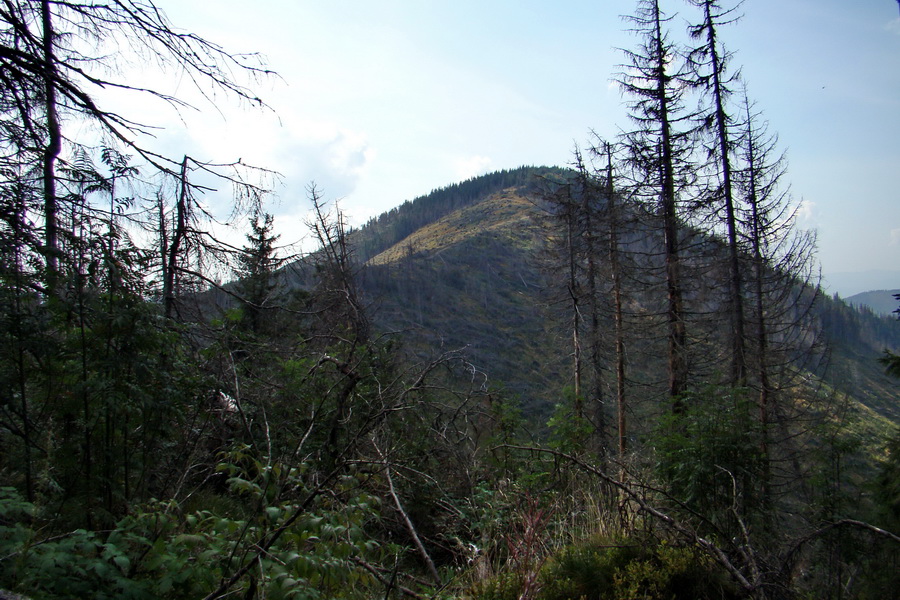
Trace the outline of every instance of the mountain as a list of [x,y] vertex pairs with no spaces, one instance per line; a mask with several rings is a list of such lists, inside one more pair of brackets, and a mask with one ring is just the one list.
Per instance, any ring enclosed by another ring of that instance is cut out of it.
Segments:
[[896,297],[900,293],[900,289],[895,289],[891,290],[876,290],[864,292],[847,297],[845,301],[849,304],[856,307],[866,307],[876,314],[883,315],[890,315],[896,312],[900,304]]
[[[490,177],[473,183],[486,184],[481,193],[449,210],[439,210],[433,220],[425,220],[405,237],[395,236],[392,243],[370,248],[363,277],[364,289],[373,303],[374,320],[382,330],[401,332],[404,342],[420,355],[440,350],[464,349],[475,370],[487,375],[487,385],[518,397],[527,410],[544,414],[555,400],[549,390],[561,390],[561,372],[552,323],[544,317],[546,283],[539,263],[545,234],[539,223],[540,213],[529,194],[539,169],[520,170],[518,185],[503,187],[509,180],[490,182]],[[419,204],[435,200],[432,195],[400,208],[394,219],[403,221],[409,213],[420,209]],[[360,236],[371,233],[364,228]]]
[[839,272],[825,273],[823,285],[830,293],[837,293],[842,297],[847,297],[870,290],[891,289],[897,287],[900,282],[900,271],[892,270],[869,270],[857,272]]
[[[525,167],[487,175],[444,188],[399,206],[351,234],[359,261],[364,263],[361,282],[377,328],[395,334],[411,352],[421,357],[441,351],[463,349],[471,362],[473,374],[484,375],[488,387],[518,400],[524,412],[541,423],[551,414],[553,406],[564,399],[573,378],[572,340],[565,295],[559,292],[559,266],[548,262],[548,249],[554,238],[539,192],[542,179],[562,173],[560,169]],[[816,306],[816,318],[830,342],[831,365],[820,374],[832,388],[846,393],[859,402],[859,414],[879,422],[876,428],[885,431],[887,421],[900,422],[900,387],[885,375],[877,360],[885,348],[900,349],[900,322],[857,310],[838,299],[821,294]],[[632,408],[636,411],[660,411],[665,375],[665,345],[648,337],[631,345],[629,375],[641,405]],[[634,281],[632,314],[660,314],[647,283]],[[700,318],[693,324],[712,340],[722,332],[721,324]],[[606,371],[601,386],[610,418],[614,386],[612,373]],[[698,365],[715,349],[715,342],[693,349]],[[695,303],[711,290],[700,283],[692,291]],[[599,325],[608,333],[613,327],[610,315],[604,314]],[[612,343],[607,343],[602,350],[608,360]],[[716,243],[698,242],[694,246],[712,248]],[[651,244],[638,238],[634,243]]]

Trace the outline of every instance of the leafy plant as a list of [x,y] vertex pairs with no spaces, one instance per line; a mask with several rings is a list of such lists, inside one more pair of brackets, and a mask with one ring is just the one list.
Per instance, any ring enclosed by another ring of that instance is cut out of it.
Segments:
[[696,600],[722,600],[741,597],[733,588],[725,574],[719,570],[709,557],[692,548],[671,546],[662,542],[640,559],[631,561],[614,576],[615,599],[620,600],[664,600],[682,598]]
[[686,410],[685,414],[673,414],[663,419],[656,435],[657,471],[668,487],[668,493],[697,514],[704,515],[708,522],[726,534],[738,535],[740,526],[733,519],[764,509],[763,500],[758,491],[765,487],[766,469],[765,459],[761,450],[765,433],[752,415],[753,404],[746,398],[745,390],[710,385],[682,398]]
[[[110,532],[102,533],[79,529],[65,534],[45,537],[40,527],[31,524],[36,508],[11,488],[0,489],[0,587],[25,591],[36,597],[121,598],[193,598],[205,596],[249,559],[255,567],[236,589],[264,589],[267,598],[363,598],[374,577],[358,565],[357,559],[378,559],[380,546],[367,534],[366,525],[378,515],[378,500],[362,492],[355,478],[347,476],[333,489],[334,494],[304,508],[272,491],[278,489],[298,489],[300,471],[254,458],[243,446],[228,454],[231,462],[222,464],[221,470],[230,474],[230,492],[259,509],[236,515],[203,510],[182,515],[176,502],[153,502],[133,507],[132,514],[120,520]],[[258,543],[277,531],[282,534],[261,554]],[[271,485],[277,477],[281,486]]]
[[589,600],[603,600],[614,597],[615,579],[618,572],[624,568],[641,554],[639,547],[627,541],[619,540],[597,540],[565,547],[554,555],[548,562],[541,574],[541,598],[548,600],[563,600],[573,598]]

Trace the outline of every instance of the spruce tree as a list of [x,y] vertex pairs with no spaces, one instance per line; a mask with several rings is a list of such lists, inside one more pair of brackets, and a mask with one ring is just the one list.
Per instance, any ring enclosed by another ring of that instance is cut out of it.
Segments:
[[684,109],[683,96],[689,74],[684,67],[682,48],[671,41],[666,28],[670,20],[661,10],[658,0],[639,0],[634,16],[627,17],[641,41],[636,51],[624,50],[627,61],[617,80],[628,98],[629,116],[637,127],[623,135],[622,140],[636,190],[634,195],[644,199],[661,221],[665,269],[668,382],[667,388],[674,413],[682,412],[684,408],[681,397],[688,387],[687,336],[683,289],[681,238],[683,234],[683,216],[680,209],[680,195],[690,178],[688,167],[691,116]]
[[257,209],[250,220],[250,231],[246,235],[247,242],[238,258],[237,274],[240,279],[238,285],[238,292],[250,330],[259,334],[263,321],[264,310],[270,306],[276,285],[275,273],[284,261],[277,256],[276,244],[280,236],[273,233],[273,216],[268,213],[261,214]]

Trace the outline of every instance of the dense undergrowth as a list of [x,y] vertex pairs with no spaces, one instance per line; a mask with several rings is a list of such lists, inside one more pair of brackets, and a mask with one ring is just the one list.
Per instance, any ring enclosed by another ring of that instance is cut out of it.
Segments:
[[[782,165],[748,111],[742,153],[740,222],[724,223],[709,127],[677,132],[673,154],[659,150],[672,141],[658,105],[710,80],[704,71],[689,85],[665,73],[676,53],[665,52],[659,3],[640,2],[633,22],[646,34],[623,81],[644,128],[593,149],[608,164],[589,172],[579,153],[577,170],[522,168],[470,180],[400,207],[353,235],[309,185],[316,252],[287,260],[261,204],[267,186],[250,182],[253,167],[162,157],[133,141],[151,128],[96,106],[94,87],[129,85],[106,79],[123,58],[111,50],[121,35],[147,56],[256,105],[261,99],[231,78],[234,73],[269,74],[197,36],[176,31],[152,2],[77,3],[62,1],[8,3],[0,15],[0,146],[0,576],[0,588],[32,598],[353,599],[841,599],[888,598],[898,587],[900,435],[874,442],[845,397],[818,370],[826,361],[808,234],[789,235],[791,210],[778,186]],[[244,248],[221,240],[203,196],[209,177],[235,189],[234,215],[251,218]],[[371,319],[359,259],[372,262],[371,289],[396,296],[384,326]],[[97,126],[108,140],[97,148],[67,137],[64,122]],[[425,343],[404,345],[402,330],[431,325],[456,329],[457,338],[431,329]],[[520,257],[554,246],[546,280]],[[843,333],[862,328],[854,314],[840,310],[828,325]],[[522,212],[525,206],[557,211],[538,224]],[[679,159],[661,185],[660,154]],[[844,378],[865,385],[871,374],[851,367]],[[539,302],[556,309],[553,324],[536,313]],[[150,161],[138,169],[116,143]],[[859,449],[885,446],[874,465]],[[485,371],[503,372],[508,390],[494,384]],[[447,277],[427,288],[439,260]],[[874,327],[863,332],[871,344],[885,341]],[[136,89],[180,107],[180,99]]]

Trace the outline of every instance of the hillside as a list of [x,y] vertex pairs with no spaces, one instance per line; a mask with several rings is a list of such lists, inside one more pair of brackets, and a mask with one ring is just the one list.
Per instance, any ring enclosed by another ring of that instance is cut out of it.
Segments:
[[543,279],[537,262],[542,244],[542,232],[535,219],[535,206],[514,187],[490,195],[480,201],[456,210],[419,229],[404,239],[368,260],[364,278],[366,292],[374,302],[375,321],[383,330],[403,332],[401,337],[411,348],[424,353],[434,348],[465,349],[475,367],[487,374],[490,387],[505,390],[521,398],[524,404],[539,412],[544,412],[550,399],[546,390],[560,389],[559,365],[547,364],[547,356],[556,356],[551,325],[544,316]]
[[426,195],[410,200],[370,221],[361,229],[352,233],[357,260],[364,263],[377,254],[399,243],[418,230],[438,220],[456,210],[478,202],[492,194],[508,188],[515,187],[521,190],[534,191],[540,177],[563,171],[557,167],[529,167],[525,166],[483,175],[437,189]]
[[891,315],[898,310],[898,301],[895,297],[900,293],[900,289],[894,289],[890,290],[874,290],[852,295],[844,299],[850,305],[860,308],[866,308],[879,315]]
[[[553,282],[554,270],[546,261],[551,232],[537,192],[541,170],[525,168],[514,171],[488,175],[421,197],[379,217],[354,234],[362,243],[364,291],[373,309],[375,323],[383,331],[395,332],[414,353],[424,355],[437,349],[464,349],[476,369],[486,374],[488,386],[518,398],[527,414],[533,414],[539,423],[545,420],[571,383],[571,339]],[[817,304],[818,318],[830,343],[830,364],[821,374],[830,386],[855,398],[874,414],[900,423],[900,394],[895,383],[884,375],[877,359],[885,348],[900,348],[900,322],[859,311],[823,294]],[[631,362],[631,378],[644,389],[644,401],[651,399],[654,382],[666,367],[650,347],[645,360]],[[635,283],[635,297],[647,296],[642,284]],[[715,324],[698,321],[698,326],[714,331]],[[601,325],[611,330],[612,324],[607,314]],[[649,306],[636,306],[633,312],[650,311]],[[611,395],[611,377],[602,384]],[[518,185],[500,188],[511,180]]]

